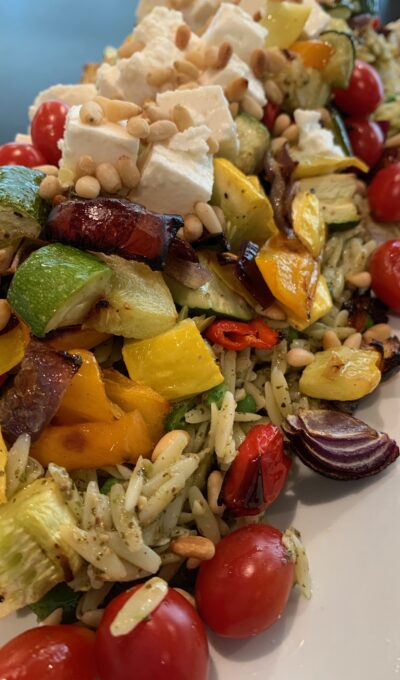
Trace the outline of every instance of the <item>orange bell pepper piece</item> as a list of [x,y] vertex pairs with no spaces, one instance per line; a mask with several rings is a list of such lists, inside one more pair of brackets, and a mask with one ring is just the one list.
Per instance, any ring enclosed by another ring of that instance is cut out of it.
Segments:
[[[82,359],[82,365],[69,384],[53,422],[58,425],[68,425],[86,422],[111,422],[122,415],[121,410],[110,402],[106,392],[100,368],[93,353],[87,350],[77,349],[71,349],[70,353],[79,355]],[[135,410],[131,407],[130,411]]]
[[166,417],[171,408],[168,402],[163,397],[150,387],[134,381],[113,369],[107,369],[103,371],[104,384],[107,396],[116,404],[125,411],[129,412],[136,409],[140,411],[149,429],[150,435],[156,442],[165,434],[164,423]]
[[58,351],[68,351],[76,347],[83,349],[91,349],[109,339],[112,335],[105,333],[101,333],[92,329],[83,329],[79,326],[58,330],[56,331],[48,337],[45,341],[50,347]]
[[49,425],[42,433],[40,437],[31,447],[31,455],[46,467],[52,462],[69,470],[96,468],[100,467],[125,463],[135,463],[139,456],[149,457],[154,445],[153,441],[150,437],[147,426],[139,411],[134,411],[123,415],[118,421],[104,423],[94,422],[65,426],[59,426]]
[[309,67],[321,70],[326,66],[335,52],[335,48],[328,43],[321,40],[310,40],[306,41],[298,41],[290,46],[290,50],[298,54],[302,60],[305,67]]

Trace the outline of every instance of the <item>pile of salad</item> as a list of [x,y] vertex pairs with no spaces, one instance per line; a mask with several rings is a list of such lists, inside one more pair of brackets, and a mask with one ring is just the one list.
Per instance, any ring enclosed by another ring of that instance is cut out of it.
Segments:
[[1,680],[43,677],[88,680],[207,680],[209,655],[205,625],[220,636],[242,640],[268,629],[282,614],[294,585],[308,598],[311,590],[308,562],[299,531],[291,526],[283,533],[268,523],[268,509],[281,493],[295,492],[295,469],[304,464],[318,474],[342,482],[376,475],[399,457],[397,442],[355,417],[357,405],[400,369],[400,342],[391,329],[388,313],[400,313],[400,21],[381,27],[375,0],[238,0],[140,0],[137,24],[119,48],[107,47],[101,63],[86,65],[80,85],[56,85],[40,93],[29,109],[30,130],[0,149],[0,617],[29,606],[44,625],[24,633],[0,649]]

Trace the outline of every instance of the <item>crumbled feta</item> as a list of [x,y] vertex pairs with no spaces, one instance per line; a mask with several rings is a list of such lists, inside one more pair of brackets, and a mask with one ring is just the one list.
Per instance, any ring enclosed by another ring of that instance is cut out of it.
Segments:
[[[203,28],[208,20],[216,11],[220,4],[220,0],[193,0],[181,9],[185,21],[197,34]],[[139,21],[142,21],[144,17],[150,13],[156,6],[171,7],[171,0],[140,0],[137,8],[136,15]]]
[[255,22],[250,15],[237,5],[226,3],[222,3],[202,37],[206,44],[218,46],[226,41],[231,43],[236,55],[249,64],[251,54],[255,48],[263,48],[268,33],[267,29],[259,23]]
[[173,42],[163,37],[151,40],[141,51],[135,53],[128,59],[121,59],[114,65],[103,64],[98,71],[96,84],[100,94],[110,98],[120,98],[142,105],[146,98],[154,98],[158,89],[147,82],[148,74],[161,66],[172,66],[174,62],[182,57],[182,53]]
[[[136,27],[133,32],[133,36],[137,41],[141,41],[146,45],[154,39],[165,38],[174,43],[178,27],[184,23],[184,18],[182,12],[162,6],[156,6],[150,13],[146,15]],[[200,43],[200,39],[193,32],[187,49],[193,49]]]
[[15,143],[28,144],[32,144],[32,140],[31,135],[22,133],[17,133],[15,136],[15,140],[14,138]]
[[196,89],[168,91],[157,95],[156,102],[166,115],[170,115],[175,105],[183,105],[189,110],[195,125],[205,124],[209,127],[214,138],[218,141],[220,146],[219,155],[228,157],[237,155],[239,145],[236,127],[229,108],[228,103],[221,86],[217,85],[200,86]]
[[298,109],[294,111],[294,119],[299,128],[299,150],[306,155],[319,155],[335,157],[340,157],[344,156],[343,150],[335,143],[333,134],[331,130],[323,128],[320,121],[321,117],[320,113],[317,111]]
[[209,127],[204,126],[194,127],[177,134],[166,144],[154,144],[144,168],[139,186],[134,195],[134,200],[149,209],[163,213],[174,213],[184,215],[193,211],[196,203],[200,201],[208,202],[211,197],[213,182],[213,163],[212,158],[208,153],[207,139],[211,133]]
[[64,85],[60,84],[54,85],[40,92],[39,93],[32,104],[29,108],[29,119],[32,120],[37,110],[42,103],[51,100],[59,100],[71,106],[82,104],[92,99],[97,93],[95,85],[87,83],[80,83],[82,84],[68,85]]
[[263,107],[266,103],[266,98],[262,84],[254,75],[252,71],[244,61],[234,54],[233,54],[226,67],[222,69],[209,69],[202,73],[199,80],[204,85],[209,84],[220,85],[224,88],[233,80],[239,77],[244,77],[248,82],[248,93]]
[[323,10],[317,0],[303,0],[303,4],[311,7],[311,12],[304,27],[304,32],[309,39],[320,34],[325,29],[326,29],[331,19],[330,15]]
[[139,148],[139,140],[128,133],[124,125],[108,122],[95,126],[82,123],[79,116],[80,106],[73,106],[70,110],[67,117],[63,141],[59,142],[62,153],[61,167],[75,172],[76,165],[81,155],[90,155],[97,164],[104,162],[116,163],[121,155],[125,155],[136,162]]

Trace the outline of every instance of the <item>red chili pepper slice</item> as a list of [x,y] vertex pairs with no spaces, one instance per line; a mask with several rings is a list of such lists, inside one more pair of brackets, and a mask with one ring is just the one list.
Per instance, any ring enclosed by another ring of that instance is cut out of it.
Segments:
[[225,320],[216,321],[211,324],[205,332],[206,338],[211,342],[217,344],[228,350],[238,351],[247,348],[270,349],[280,341],[280,336],[279,332],[269,327],[262,319],[257,319],[247,323]]
[[254,515],[263,511],[275,501],[285,484],[293,461],[284,453],[283,436],[279,429],[271,424],[257,425],[250,430],[244,441],[239,448],[237,455],[225,476],[224,482],[221,490],[220,503],[225,505],[232,516]]

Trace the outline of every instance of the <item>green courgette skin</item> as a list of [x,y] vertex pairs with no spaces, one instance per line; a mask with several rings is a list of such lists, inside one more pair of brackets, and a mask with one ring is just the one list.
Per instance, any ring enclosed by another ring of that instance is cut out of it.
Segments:
[[4,247],[25,236],[35,238],[39,236],[40,232],[46,221],[51,206],[39,196],[39,186],[45,175],[40,171],[20,166],[13,165],[11,166],[0,166],[0,247]]

